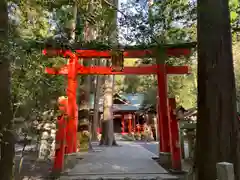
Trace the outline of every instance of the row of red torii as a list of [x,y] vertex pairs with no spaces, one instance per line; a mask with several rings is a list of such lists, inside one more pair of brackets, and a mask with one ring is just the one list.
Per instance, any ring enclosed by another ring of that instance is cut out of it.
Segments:
[[[160,55],[158,55],[159,48],[155,47],[149,49],[127,50],[121,51],[121,57],[119,55],[119,53],[114,53],[110,50],[88,50],[78,49],[74,51],[57,49],[47,49],[43,50],[43,54],[50,57],[58,56],[60,55],[68,59],[68,63],[59,69],[51,68],[45,68],[46,73],[56,75],[67,75],[68,80],[67,91],[68,110],[67,111],[68,120],[65,130],[58,133],[65,133],[58,137],[63,137],[62,142],[66,141],[66,146],[58,146],[61,150],[62,154],[56,154],[55,156],[54,171],[61,171],[64,163],[64,154],[69,154],[77,151],[77,134],[78,112],[76,103],[77,85],[77,78],[78,74],[99,75],[121,75],[134,74],[143,75],[156,74],[158,83],[158,106],[157,110],[158,114],[158,136],[160,140],[159,147],[159,153],[171,153],[172,165],[172,169],[181,170],[181,156],[179,144],[179,138],[177,122],[173,112],[176,107],[175,98],[168,98],[167,87],[167,74],[176,74],[178,75],[190,73],[188,66],[169,66],[165,64],[165,58],[170,57],[190,56],[191,50],[195,45],[192,46],[166,47],[161,49]],[[121,58],[142,58],[149,57],[156,58],[157,62],[162,62],[154,65],[135,67],[124,67],[120,70],[112,69],[116,67],[97,66],[91,67],[87,67],[79,64],[78,62],[79,58],[88,60],[92,58],[97,58],[112,59],[112,63],[113,65],[115,60]],[[114,58],[114,54],[118,54]]]

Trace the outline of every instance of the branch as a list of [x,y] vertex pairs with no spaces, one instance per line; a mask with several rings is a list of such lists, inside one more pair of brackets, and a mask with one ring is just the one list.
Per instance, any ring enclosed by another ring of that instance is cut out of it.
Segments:
[[238,27],[234,28],[232,28],[232,31],[235,32],[240,32],[240,28]]
[[[131,17],[127,16],[124,12],[118,9],[115,5],[111,3],[107,0],[104,0],[105,3],[113,8],[118,12],[119,12],[126,18],[131,19],[129,20],[135,24],[133,25],[138,25],[137,21]],[[154,34],[150,34],[152,35],[151,38],[157,45],[161,45],[160,41],[159,43],[155,35]]]
[[[74,51],[77,50],[81,49],[90,50],[100,50],[98,51],[110,50],[113,48],[112,46],[108,44],[104,44],[100,42],[92,41],[88,43],[81,43],[79,42],[68,44],[67,45],[58,41],[59,42],[52,41],[53,45],[52,48],[59,49],[66,49]],[[127,50],[144,50],[148,49],[161,48],[165,49],[170,48],[187,48],[192,49],[190,48],[195,48],[197,44],[196,42],[185,42],[187,43],[169,44],[155,44],[145,45],[147,44],[132,46],[125,46],[120,44],[119,47],[120,49]],[[45,43],[45,41],[41,41],[31,40],[30,41],[26,41],[25,45],[28,45],[24,48],[29,49],[42,49],[46,48]]]

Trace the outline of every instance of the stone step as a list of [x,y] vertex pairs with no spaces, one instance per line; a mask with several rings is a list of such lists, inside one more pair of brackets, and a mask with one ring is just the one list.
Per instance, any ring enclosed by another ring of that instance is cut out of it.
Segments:
[[76,174],[66,175],[61,176],[60,180],[178,180],[179,178],[175,176],[170,175],[166,173],[164,174],[153,174],[149,173],[137,174],[129,174],[131,173],[119,174],[113,173],[111,174]]

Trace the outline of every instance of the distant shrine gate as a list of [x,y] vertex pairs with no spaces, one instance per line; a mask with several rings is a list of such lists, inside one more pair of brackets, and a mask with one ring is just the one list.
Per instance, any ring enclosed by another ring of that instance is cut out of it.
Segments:
[[[190,73],[188,66],[169,66],[165,64],[166,57],[174,57],[189,56],[191,53],[191,49],[196,45],[190,44],[182,44],[180,45],[171,45],[161,48],[161,52],[159,53],[159,49],[156,47],[149,49],[139,49],[137,50],[125,49],[116,53],[109,50],[75,50],[75,52],[68,50],[63,50],[47,49],[43,50],[43,54],[51,57],[60,55],[69,59],[67,64],[59,69],[50,68],[46,68],[46,73],[54,75],[67,75],[68,79],[67,93],[68,101],[68,115],[69,119],[66,128],[67,135],[66,136],[66,141],[67,151],[64,153],[68,154],[76,152],[76,140],[78,119],[76,102],[77,84],[77,76],[82,74],[93,75],[119,75],[136,74],[141,75],[156,74],[158,83],[158,105],[157,109],[158,115],[158,129],[160,142],[159,146],[160,153],[171,153],[172,165],[172,169],[181,170],[181,159],[179,141],[178,128],[176,118],[173,112],[176,107],[175,98],[168,99],[167,84],[167,75],[170,74],[181,75]],[[123,66],[123,60],[125,58],[144,58],[149,57],[156,58],[157,62],[162,62],[155,65],[142,66],[138,67],[123,67],[117,70],[118,66]],[[112,59],[113,67],[108,67],[103,66],[87,67],[83,66],[78,63],[78,58],[84,59],[99,58]],[[63,162],[64,155],[60,157],[55,157],[55,161]],[[59,167],[63,167],[63,164],[56,166]]]

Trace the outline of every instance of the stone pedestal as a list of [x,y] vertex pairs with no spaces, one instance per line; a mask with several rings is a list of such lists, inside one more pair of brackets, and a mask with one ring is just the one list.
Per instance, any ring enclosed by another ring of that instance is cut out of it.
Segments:
[[171,162],[171,153],[165,152],[161,152],[159,153],[159,157],[158,161],[160,165],[167,169],[170,169],[172,167]]
[[77,153],[74,153],[70,154],[65,154],[64,161],[64,170],[71,169],[76,165],[78,161],[82,159],[81,156]]
[[81,132],[77,132],[77,147],[78,145],[77,151],[80,152],[85,152],[89,150],[89,135],[88,131],[79,131]]

